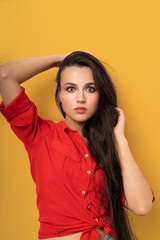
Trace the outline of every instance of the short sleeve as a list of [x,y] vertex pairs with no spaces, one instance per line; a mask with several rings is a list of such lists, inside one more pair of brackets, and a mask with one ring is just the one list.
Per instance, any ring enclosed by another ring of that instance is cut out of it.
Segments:
[[[124,192],[123,192],[121,196],[121,202],[123,206],[127,209],[128,209],[125,203],[125,199],[126,200]],[[155,198],[152,188],[151,189],[153,198],[152,199],[152,204],[155,200]]]
[[123,206],[127,209],[128,209],[125,203],[125,199],[126,200],[124,192],[123,192],[121,196],[121,202]]
[[153,199],[152,200],[152,204],[155,200],[155,198],[154,193],[152,189],[153,188],[151,188]]
[[41,119],[38,115],[38,112],[36,106],[28,97],[25,92],[25,88],[21,86],[21,91],[17,97],[5,107],[3,101],[1,102],[0,107],[0,111],[2,114],[6,119],[10,125],[11,128],[18,138],[26,145],[27,145],[33,142],[35,138],[39,135],[41,130],[41,126],[45,120]]

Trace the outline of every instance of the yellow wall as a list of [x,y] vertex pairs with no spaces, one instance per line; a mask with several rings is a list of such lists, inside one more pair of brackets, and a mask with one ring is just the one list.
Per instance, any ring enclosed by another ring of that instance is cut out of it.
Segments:
[[[79,1],[71,0],[6,0],[0,0],[0,63],[22,58],[44,56],[60,53],[66,53],[78,50],[87,50],[113,67],[110,71],[117,87],[119,106],[124,110],[126,121],[125,133],[133,155],[148,182],[153,188],[156,198],[152,211],[147,216],[141,217],[130,214],[133,227],[139,240],[160,239],[160,210],[159,206],[160,190],[159,178],[160,172],[160,153],[159,148],[160,130],[159,126],[160,120],[159,106],[160,100],[159,94],[160,86],[160,35],[159,31],[160,23],[160,4],[158,0],[136,0],[132,1],[124,0],[119,1],[95,0],[83,0]],[[37,233],[39,228],[38,217],[38,211],[36,207],[36,201],[35,186],[30,174],[30,168],[27,154],[23,145],[10,128],[4,117],[0,113],[0,239],[7,240],[22,240],[37,239]],[[34,77],[23,84],[30,99],[34,101],[37,106],[40,116],[44,118],[58,121],[62,118],[54,103],[54,97],[55,83],[53,83],[57,69],[51,69]]]

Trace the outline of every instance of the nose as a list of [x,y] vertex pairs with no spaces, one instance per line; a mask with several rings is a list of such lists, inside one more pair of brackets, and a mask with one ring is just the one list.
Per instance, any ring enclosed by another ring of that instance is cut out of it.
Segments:
[[76,95],[77,99],[77,102],[83,103],[86,102],[85,93],[82,91],[77,91],[77,97]]

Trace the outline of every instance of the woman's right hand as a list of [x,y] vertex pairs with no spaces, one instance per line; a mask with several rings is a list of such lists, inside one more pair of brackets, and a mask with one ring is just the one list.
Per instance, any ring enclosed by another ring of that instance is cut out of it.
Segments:
[[72,53],[68,53],[66,54],[57,54],[57,56],[58,62],[57,60],[58,64],[58,68],[59,67],[61,63],[64,59],[64,58],[70,54]]

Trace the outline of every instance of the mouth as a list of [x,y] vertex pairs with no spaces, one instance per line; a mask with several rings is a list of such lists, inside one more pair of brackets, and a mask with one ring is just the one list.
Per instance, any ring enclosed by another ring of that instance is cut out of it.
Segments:
[[78,107],[74,109],[76,112],[81,113],[85,112],[87,109],[83,107]]

